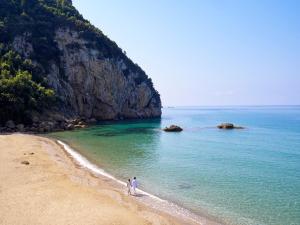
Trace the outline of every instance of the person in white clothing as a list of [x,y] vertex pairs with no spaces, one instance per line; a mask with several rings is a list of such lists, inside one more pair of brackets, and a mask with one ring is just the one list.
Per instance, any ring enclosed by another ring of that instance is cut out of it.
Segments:
[[131,183],[131,186],[133,190],[133,193],[136,194],[136,188],[138,187],[138,183],[137,182],[136,177],[134,177]]
[[127,184],[127,189],[128,195],[131,195],[131,181],[132,180],[128,179],[127,183],[126,186]]

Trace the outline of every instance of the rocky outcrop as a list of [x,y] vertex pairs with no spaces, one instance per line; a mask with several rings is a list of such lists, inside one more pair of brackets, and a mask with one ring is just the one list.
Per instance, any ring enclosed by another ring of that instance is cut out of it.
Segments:
[[180,127],[176,125],[172,125],[170,126],[163,129],[163,130],[167,132],[181,132],[183,129]]
[[10,120],[6,122],[5,125],[6,127],[10,129],[14,129],[15,128],[15,124],[14,121]]
[[[141,118],[160,117],[161,113],[161,103],[159,95],[147,78],[139,82],[141,76],[144,76],[140,70],[134,71],[130,70],[130,65],[122,59],[114,58],[103,58],[99,57],[100,53],[97,48],[89,47],[91,43],[80,36],[78,32],[67,28],[58,28],[55,33],[55,41],[60,52],[61,52],[59,60],[49,62],[49,70],[47,74],[48,85],[54,89],[61,103],[57,111],[62,112],[65,117],[72,118],[78,117],[87,118],[94,118],[98,120],[114,120],[130,118]],[[27,31],[22,37],[16,37],[13,45],[16,51],[26,58],[33,51],[30,41],[30,35]],[[34,61],[35,65],[42,67],[38,61]]]
[[[12,131],[29,129],[35,132],[42,132],[59,129],[72,129],[76,127],[85,127],[87,124],[75,124],[68,122],[78,118],[88,124],[101,120],[117,120],[135,118],[161,117],[161,102],[159,93],[155,90],[152,81],[142,69],[128,58],[125,52],[99,30],[82,17],[69,0],[59,1],[54,0],[40,1],[18,1],[8,0],[1,2],[1,9],[0,21],[6,21],[0,28],[2,35],[0,35],[1,48],[0,57],[3,62],[10,63],[10,79],[17,76],[16,71],[20,71],[19,79],[23,78],[30,81],[23,86],[35,87],[26,95],[12,93],[24,106],[15,108],[11,104],[0,112],[0,130]],[[12,120],[17,124],[24,124],[24,126],[6,126],[7,120]],[[10,89],[6,87],[5,92],[10,93]],[[2,104],[9,102],[5,99]],[[10,57],[15,60],[8,60]]]
[[22,132],[24,131],[24,125],[22,124],[18,124],[16,127],[17,131]]
[[223,123],[217,126],[219,129],[243,129],[243,127],[239,126],[235,126],[234,124],[230,123]]
[[80,118],[72,119],[65,119],[55,120],[54,118],[50,117],[49,116],[47,120],[45,117],[39,118],[35,116],[33,118],[33,123],[25,126],[24,124],[19,124],[15,126],[15,125],[14,121],[10,120],[5,123],[4,127],[0,127],[0,132],[6,133],[15,132],[20,132],[39,133],[54,132],[67,130],[71,130],[81,128],[85,128],[89,126],[89,124],[93,124],[96,123],[96,120],[92,118],[93,119],[84,120]]

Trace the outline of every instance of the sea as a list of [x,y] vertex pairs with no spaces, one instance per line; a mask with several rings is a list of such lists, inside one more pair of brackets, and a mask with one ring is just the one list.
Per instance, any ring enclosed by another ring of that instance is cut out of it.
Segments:
[[[84,129],[53,133],[49,135],[68,144],[81,154],[108,173],[120,180],[125,181],[133,176],[137,177],[140,189],[178,205],[194,213],[208,216],[223,224],[236,225],[300,225],[300,106],[245,106],[207,107],[176,107],[162,108],[162,119],[131,120],[102,122]],[[242,127],[245,129],[222,130],[215,127],[222,122],[229,122]],[[163,128],[173,124],[178,125],[183,128],[183,132],[164,132]]]

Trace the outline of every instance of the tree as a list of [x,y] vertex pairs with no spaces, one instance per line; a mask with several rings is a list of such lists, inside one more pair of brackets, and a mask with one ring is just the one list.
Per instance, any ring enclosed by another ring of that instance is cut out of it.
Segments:
[[3,123],[7,120],[11,119],[20,122],[25,122],[30,120],[30,113],[33,111],[42,111],[47,108],[48,104],[51,104],[55,99],[53,90],[45,88],[40,84],[32,80],[32,74],[26,70],[24,70],[24,67],[30,65],[30,61],[22,61],[18,54],[12,51],[9,51],[0,58],[0,122]]

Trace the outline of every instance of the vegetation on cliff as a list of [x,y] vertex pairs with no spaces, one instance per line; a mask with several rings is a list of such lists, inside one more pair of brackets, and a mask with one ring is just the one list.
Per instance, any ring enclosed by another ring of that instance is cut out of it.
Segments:
[[22,60],[20,56],[16,53],[11,50],[5,53],[0,45],[1,58],[0,56],[0,107],[1,105],[0,114],[0,122],[4,122],[10,119],[13,119],[18,122],[25,122],[30,120],[30,115],[32,111],[39,111],[44,108],[45,108],[54,101],[54,94],[53,90],[45,88],[42,84],[42,81],[38,82],[39,78],[33,79],[31,71],[34,71],[34,68],[30,60]]
[[142,72],[144,76],[139,79],[148,79],[147,75],[142,70],[142,69],[132,62],[117,45],[117,44],[108,38],[97,28],[91,25],[89,21],[85,20],[72,4],[71,0],[0,0],[0,42],[6,44],[11,43],[16,36],[21,35],[27,32],[30,32],[33,46],[33,54],[29,57],[43,63],[45,67],[47,67],[49,60],[56,60],[59,58],[60,52],[54,40],[55,31],[59,28],[67,27],[79,32],[80,36],[89,41],[88,45],[92,46],[99,50],[102,54],[98,57],[109,58],[119,58],[124,60],[130,65],[130,69],[134,71]]
[[[67,28],[78,32],[81,38],[87,40],[86,46],[99,50],[98,59],[119,59],[126,63],[127,68],[124,72],[125,77],[130,71],[139,74],[135,79],[136,84],[144,82],[152,88],[157,98],[159,99],[159,93],[154,90],[152,82],[141,68],[132,62],[115,43],[108,38],[98,29],[85,20],[79,12],[73,6],[71,0],[0,0],[0,107],[0,124],[9,119],[15,120],[21,122],[25,119],[30,121],[30,115],[32,111],[42,111],[50,107],[54,107],[59,103],[59,99],[49,85],[46,76],[50,70],[49,65],[54,61],[59,67],[59,74],[61,79],[66,79],[63,63],[61,61],[61,53],[55,41],[55,32],[60,28]],[[16,47],[14,42],[16,37],[29,35],[30,43],[30,51],[26,52],[25,56],[16,52]],[[70,46],[69,47],[76,48],[76,46]]]

